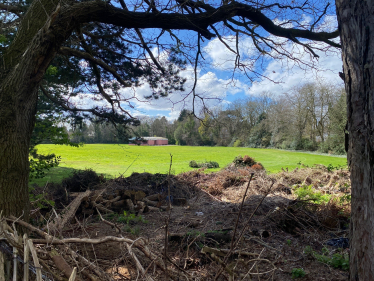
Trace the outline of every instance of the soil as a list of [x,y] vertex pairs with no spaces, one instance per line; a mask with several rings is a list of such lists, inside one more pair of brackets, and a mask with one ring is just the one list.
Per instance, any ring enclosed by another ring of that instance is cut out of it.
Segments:
[[[241,237],[235,248],[235,253],[224,262],[226,268],[217,280],[229,280],[229,272],[234,272],[236,280],[293,280],[293,276],[299,280],[348,280],[348,271],[323,262],[312,252],[326,256],[330,261],[334,254],[346,255],[349,250],[326,245],[327,240],[348,237],[349,205],[340,204],[340,199],[350,193],[349,172],[345,170],[329,171],[323,167],[285,171],[275,175],[267,175],[264,171],[245,168],[230,167],[216,173],[206,174],[201,169],[176,176],[141,174],[136,173],[127,178],[121,178],[105,181],[99,176],[94,183],[90,182],[86,188],[79,187],[79,192],[88,188],[113,190],[122,189],[141,190],[147,195],[158,193],[166,195],[170,186],[170,194],[176,198],[187,198],[187,204],[183,206],[174,206],[168,211],[155,211],[138,214],[143,219],[134,219],[126,223],[120,220],[123,213],[102,215],[105,219],[114,223],[121,229],[122,233],[102,222],[97,214],[87,215],[78,212],[75,220],[66,226],[61,234],[62,237],[98,238],[108,236],[121,236],[133,239],[144,239],[153,252],[163,257],[167,246],[168,266],[180,274],[180,280],[215,280],[216,273],[222,268],[220,261],[225,260],[225,254],[201,253],[204,247],[219,249],[230,249],[235,231],[235,238]],[[94,245],[86,244],[70,246],[76,251],[112,275],[115,280],[141,280],[126,248],[116,241]],[[312,185],[315,190],[325,194],[333,194],[336,199],[324,204],[317,205],[307,198],[298,201],[294,192],[297,186]],[[165,274],[140,252],[135,252],[143,266],[154,280],[167,280]],[[62,188],[69,192],[68,188],[54,185],[50,192],[61,208],[69,202],[68,196],[63,201]],[[242,207],[240,207],[247,188],[247,193]],[[250,173],[255,173],[249,185]],[[71,191],[78,191],[75,184]]]

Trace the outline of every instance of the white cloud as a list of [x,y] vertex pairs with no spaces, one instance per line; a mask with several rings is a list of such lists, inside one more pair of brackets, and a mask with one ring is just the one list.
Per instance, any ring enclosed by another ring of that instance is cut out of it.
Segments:
[[[236,36],[227,36],[221,38],[231,49],[230,51],[217,37],[209,42],[206,47],[203,48],[203,52],[211,59],[211,64],[213,68],[220,70],[231,70],[235,68],[236,55],[233,51],[237,52],[236,41]],[[255,47],[250,39],[245,37],[241,37],[238,42],[238,46],[240,55],[240,59],[242,62],[247,60],[255,51]]]
[[[184,86],[185,91],[177,91],[164,98],[148,100],[144,99],[144,96],[148,96],[153,92],[147,83],[146,83],[135,89],[123,89],[121,90],[124,96],[130,97],[132,94],[136,98],[131,101],[140,112],[145,112],[150,110],[165,111],[170,111],[168,118],[170,119],[174,119],[178,117],[180,112],[183,108],[192,109],[193,105],[193,94],[191,93],[194,82],[194,74],[192,66],[190,66],[179,74],[184,78],[188,78]],[[210,71],[203,74],[199,68],[197,75],[198,79],[195,92],[200,97],[204,99],[205,106],[210,108],[218,105],[229,94],[234,94],[240,91],[244,91],[246,87],[244,84],[237,80],[232,81],[231,79],[224,80],[217,77],[216,74]],[[195,110],[197,114],[204,107],[200,98],[195,98]]]
[[[274,94],[280,94],[288,91],[294,87],[301,84],[318,80],[331,84],[342,84],[342,81],[338,74],[342,69],[342,62],[340,52],[334,51],[315,51],[319,56],[318,60],[314,58],[300,46],[293,43],[287,43],[284,48],[293,54],[297,59],[308,64],[299,63],[296,61],[285,58],[271,61],[267,66],[263,74],[267,79],[265,78],[261,81],[256,82],[248,89],[247,94],[256,95],[262,92],[270,92]],[[320,44],[319,47],[327,47]],[[275,84],[273,81],[279,82]]]

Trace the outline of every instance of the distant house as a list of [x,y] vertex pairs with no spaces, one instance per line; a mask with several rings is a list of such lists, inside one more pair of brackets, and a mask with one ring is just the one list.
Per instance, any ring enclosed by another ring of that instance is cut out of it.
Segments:
[[145,137],[141,138],[144,140],[139,140],[134,137],[130,139],[130,145],[168,145],[168,140],[167,138],[157,137]]

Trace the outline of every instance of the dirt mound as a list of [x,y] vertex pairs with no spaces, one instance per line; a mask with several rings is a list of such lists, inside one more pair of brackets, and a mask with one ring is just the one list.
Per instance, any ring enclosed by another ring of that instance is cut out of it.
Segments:
[[[168,256],[173,263],[169,268],[175,273],[182,268],[182,272],[196,277],[189,280],[199,280],[203,275],[206,280],[213,280],[230,249],[232,240],[238,245],[225,262],[228,266],[224,270],[223,274],[227,276],[233,272],[243,280],[255,279],[264,280],[291,280],[294,270],[302,270],[306,276],[303,280],[348,280],[348,274],[345,270],[346,266],[347,249],[337,249],[335,241],[343,241],[349,243],[349,205],[343,200],[350,192],[349,173],[343,170],[330,171],[320,168],[285,171],[275,175],[268,175],[264,172],[246,167],[236,167],[232,165],[216,173],[207,173],[201,169],[177,175],[135,173],[128,177],[122,177],[99,182],[86,182],[83,176],[76,176],[64,182],[77,181],[70,186],[90,186],[89,195],[83,197],[82,192],[67,191],[62,185],[50,187],[56,189],[53,195],[68,199],[61,206],[65,207],[75,201],[81,205],[72,219],[65,219],[63,211],[61,217],[66,223],[59,233],[64,237],[85,239],[89,238],[122,237],[130,238],[134,241],[145,239],[148,249],[154,253],[164,252],[167,246]],[[107,272],[114,268],[124,267],[136,278],[136,270],[126,247],[113,241],[89,245],[82,244],[70,246]],[[330,201],[316,204],[308,194],[299,199],[297,190],[306,186],[322,195],[332,196]],[[144,268],[153,267],[153,259],[140,253],[142,246],[135,251]],[[153,280],[165,280],[165,275],[160,268],[152,273]],[[175,198],[184,198],[186,202],[182,205],[174,204]],[[172,209],[169,209],[168,192],[170,188]],[[101,221],[97,208],[106,221]],[[54,212],[50,212],[49,216],[53,217]],[[246,193],[243,205],[241,201]],[[72,210],[69,206],[64,210]]]

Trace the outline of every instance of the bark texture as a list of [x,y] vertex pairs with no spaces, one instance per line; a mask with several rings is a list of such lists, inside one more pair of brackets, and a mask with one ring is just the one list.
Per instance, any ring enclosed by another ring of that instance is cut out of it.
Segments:
[[[19,216],[23,214],[27,219],[29,211],[29,197],[28,193],[29,165],[28,159],[30,138],[34,126],[37,100],[38,85],[57,49],[53,40],[57,40],[57,36],[52,36],[52,30],[45,29],[44,27],[49,18],[47,14],[40,14],[41,6],[32,4],[23,21],[16,38],[3,57],[3,65],[1,66],[0,81],[0,183],[0,210],[5,215],[11,215]],[[29,14],[40,16],[33,24],[29,24]],[[51,2],[45,0],[39,2]]]
[[374,151],[374,0],[336,0],[336,4],[342,47],[342,51],[345,85],[347,96],[348,130],[349,134],[348,161],[351,171],[352,197],[352,208],[350,232],[350,280],[374,280]]

